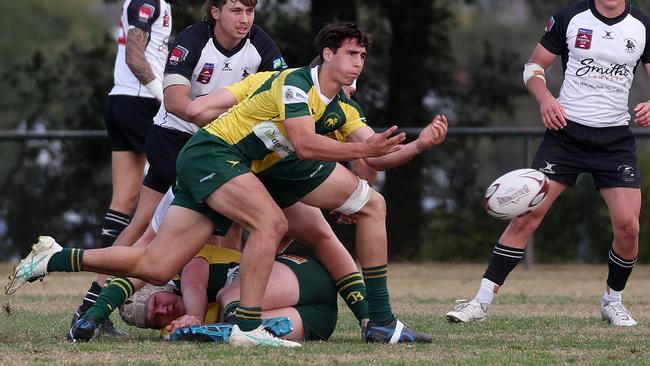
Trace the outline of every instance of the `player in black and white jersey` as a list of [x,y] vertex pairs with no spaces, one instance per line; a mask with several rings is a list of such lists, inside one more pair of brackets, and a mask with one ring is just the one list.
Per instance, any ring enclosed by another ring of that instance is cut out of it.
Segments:
[[[143,184],[139,174],[139,183],[142,187],[133,219],[124,230],[116,239],[114,245],[131,245],[144,233],[162,197],[174,182],[176,176],[175,163],[180,149],[199,127],[186,116],[185,109],[193,99],[219,88],[239,82],[249,74],[259,71],[286,69],[286,64],[275,42],[259,27],[253,24],[257,0],[207,0],[205,20],[190,26],[177,35],[169,53],[164,71],[164,81],[158,80],[159,93],[164,95],[164,104],[156,105],[157,114],[150,114],[147,126],[151,125],[146,136],[146,154],[150,165]],[[82,304],[75,314],[73,322],[89,308],[97,297],[106,276],[100,275],[90,288]]]
[[[650,19],[641,11],[622,0],[584,0],[559,12],[548,20],[544,34],[525,67],[524,82],[539,104],[543,124],[547,129],[531,166],[545,173],[550,178],[550,187],[546,200],[539,209],[524,217],[513,219],[496,244],[476,297],[468,302],[461,302],[446,317],[453,322],[483,321],[489,305],[511,271],[521,259],[528,239],[536,229],[555,200],[567,186],[573,186],[579,173],[590,173],[610,212],[614,239],[608,258],[609,272],[601,308],[602,318],[617,326],[633,326],[637,323],[622,303],[621,293],[635,264],[638,250],[639,218],[641,200],[639,171],[635,149],[635,140],[629,127],[628,97],[637,64],[641,61],[647,75],[650,75]],[[564,79],[558,100],[551,94],[546,86],[544,72],[555,60],[560,55],[564,69]],[[647,127],[650,123],[650,102],[645,101],[635,107],[637,125]]]
[[200,127],[185,114],[186,108],[193,99],[217,89],[240,81],[249,74],[259,71],[281,70],[287,67],[275,42],[259,27],[253,24],[257,0],[208,0],[207,13],[204,20],[185,29],[177,36],[169,54],[164,74],[164,91],[165,99],[154,119],[154,123],[147,137],[147,155],[150,165],[144,184],[133,221],[117,241],[117,244],[133,243],[145,230],[159,201],[167,190],[174,182],[176,176],[175,163],[179,152],[185,143]]
[[[145,151],[145,139],[150,125],[163,97],[162,87],[163,71],[168,50],[168,42],[172,27],[172,19],[171,0],[126,0],[123,5],[119,26],[118,47],[114,71],[114,85],[109,94],[105,120],[111,144],[112,174],[112,198],[109,208],[104,217],[100,234],[102,247],[111,246],[115,239],[128,224],[139,194],[146,160]],[[89,303],[96,298],[93,292],[86,295]]]

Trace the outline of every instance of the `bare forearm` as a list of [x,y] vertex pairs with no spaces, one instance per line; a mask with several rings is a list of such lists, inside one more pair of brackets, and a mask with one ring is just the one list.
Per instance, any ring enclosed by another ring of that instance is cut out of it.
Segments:
[[225,112],[237,102],[234,95],[226,89],[220,89],[207,95],[198,97],[191,102],[186,109],[186,113],[191,121],[201,126],[206,124],[212,121]]
[[535,98],[537,102],[541,104],[543,100],[550,97],[554,98],[548,89],[545,83],[541,78],[534,77],[527,81],[526,86],[531,95]]
[[[168,90],[174,86],[165,89],[164,93],[165,97],[163,101],[166,111],[173,114],[178,117],[186,121],[194,121],[186,112],[187,108],[192,101],[192,100],[187,94],[179,93],[174,93],[171,96]],[[201,127],[206,124],[194,123]]]
[[183,302],[186,310],[186,314],[191,315],[204,322],[207,308],[207,301],[208,303],[206,288],[202,288],[198,286],[190,286],[186,287],[182,286],[183,296]]
[[148,33],[138,28],[133,28],[128,31],[127,39],[125,60],[127,65],[137,79],[143,84],[147,84],[154,80],[155,76],[145,55],[145,51],[148,41]]
[[365,157],[362,143],[343,143],[318,134],[313,134],[300,137],[300,144],[295,145],[296,151],[299,158],[305,160],[332,161],[347,161]]
[[414,141],[407,144],[401,145],[401,149],[395,152],[379,157],[370,157],[364,159],[366,163],[376,170],[386,170],[405,164],[421,153],[423,150],[418,147],[416,141]]

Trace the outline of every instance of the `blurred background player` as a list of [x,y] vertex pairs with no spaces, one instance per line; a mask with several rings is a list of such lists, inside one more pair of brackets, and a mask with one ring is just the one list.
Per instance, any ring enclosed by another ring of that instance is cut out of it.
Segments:
[[[485,320],[489,306],[508,275],[522,258],[529,238],[537,228],[557,197],[569,186],[573,186],[579,173],[590,173],[609,210],[614,238],[608,257],[609,271],[601,306],[602,319],[616,326],[635,326],[636,322],[622,302],[622,293],[636,261],[638,251],[639,217],[641,201],[639,169],[635,149],[635,139],[629,127],[628,99],[636,65],[641,61],[647,75],[650,75],[650,21],[646,15],[623,0],[584,0],[559,12],[549,19],[545,31],[524,69],[524,83],[540,105],[541,119],[547,130],[531,166],[546,174],[551,181],[547,198],[540,208],[528,215],[512,220],[495,246],[489,263],[475,298],[468,302],[460,300],[454,311],[447,313],[447,319],[451,322],[461,323]],[[547,88],[544,72],[561,54],[565,73],[559,99],[555,98]],[[635,107],[637,125],[644,127],[650,126],[650,102],[643,102]]]
[[[118,48],[114,72],[114,86],[109,94],[105,120],[111,144],[112,176],[112,196],[110,206],[104,217],[100,234],[102,248],[112,245],[115,239],[129,223],[132,211],[135,207],[142,182],[146,160],[145,153],[145,139],[150,125],[163,97],[162,84],[165,61],[168,51],[168,43],[172,28],[172,11],[169,0],[126,0],[123,5],[119,26]],[[96,299],[100,287],[94,286],[84,298],[90,303]],[[122,335],[107,322],[105,330],[108,334]]]

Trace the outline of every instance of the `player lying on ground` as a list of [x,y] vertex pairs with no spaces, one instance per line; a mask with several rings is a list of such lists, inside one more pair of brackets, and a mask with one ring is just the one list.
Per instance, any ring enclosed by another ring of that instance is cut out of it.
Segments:
[[[160,329],[166,327],[166,332],[171,333],[180,328],[215,323],[222,321],[230,322],[234,321],[234,313],[239,301],[239,282],[236,278],[238,272],[239,252],[207,245],[184,268],[178,280],[174,280],[177,286],[166,285],[162,287],[148,285],[133,294],[120,308],[120,314],[127,323],[143,328]],[[263,318],[288,317],[294,329],[283,338],[299,341],[306,340],[327,340],[331,335],[335,327],[337,318],[336,287],[322,265],[312,258],[298,255],[282,254],[276,257],[263,300]],[[206,328],[194,327],[202,335],[210,337],[210,333]],[[213,336],[218,342],[223,335],[217,331]]]

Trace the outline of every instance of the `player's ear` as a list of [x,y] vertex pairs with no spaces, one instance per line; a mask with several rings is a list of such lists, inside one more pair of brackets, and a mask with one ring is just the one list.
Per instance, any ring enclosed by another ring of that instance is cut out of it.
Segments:
[[216,20],[214,21],[219,21],[220,19],[220,12],[219,8],[215,6],[211,6],[210,8],[211,16]]
[[326,63],[327,62],[331,61],[331,59],[334,53],[330,48],[326,47],[325,47],[322,52],[323,59]]

